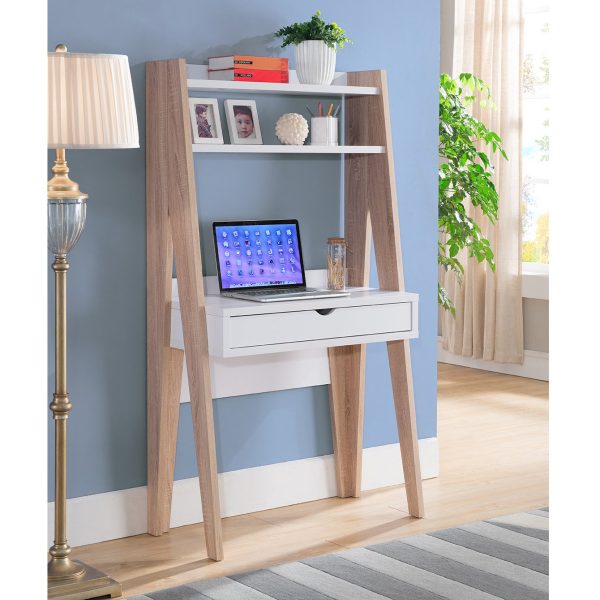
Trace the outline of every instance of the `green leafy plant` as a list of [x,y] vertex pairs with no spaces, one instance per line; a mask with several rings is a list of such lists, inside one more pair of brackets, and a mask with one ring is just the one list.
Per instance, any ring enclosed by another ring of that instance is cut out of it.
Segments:
[[[460,251],[465,248],[469,256],[476,258],[479,263],[485,261],[495,271],[494,253],[476,221],[467,214],[468,202],[479,209],[492,224],[498,219],[498,194],[492,179],[494,168],[489,157],[497,152],[508,161],[500,137],[482,122],[471,115],[468,108],[475,100],[478,94],[481,106],[493,106],[490,89],[485,82],[469,73],[462,73],[456,80],[446,74],[440,76],[439,115],[439,155],[441,159],[439,170],[439,199],[438,228],[441,235],[438,241],[438,263],[447,271],[454,271],[460,283],[465,270],[458,257]],[[455,315],[454,305],[446,290],[438,283],[438,304]]]
[[282,47],[292,44],[297,45],[304,41],[311,40],[321,40],[332,49],[336,47],[343,48],[345,43],[353,43],[346,35],[345,31],[334,22],[328,24],[322,19],[320,10],[317,10],[310,21],[299,23],[294,23],[278,30],[274,35],[283,39]]

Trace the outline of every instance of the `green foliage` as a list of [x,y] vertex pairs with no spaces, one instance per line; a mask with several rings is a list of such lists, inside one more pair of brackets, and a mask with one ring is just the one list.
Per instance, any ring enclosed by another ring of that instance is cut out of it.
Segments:
[[[439,203],[438,226],[441,235],[438,242],[438,264],[446,270],[454,271],[460,283],[465,270],[458,257],[461,250],[466,250],[468,256],[476,258],[479,263],[485,261],[495,271],[494,255],[488,239],[484,238],[477,222],[467,214],[467,202],[477,207],[492,224],[498,219],[498,195],[492,179],[494,168],[490,158],[496,152],[508,160],[500,137],[483,123],[471,115],[467,107],[473,103],[478,93],[481,106],[493,107],[490,90],[485,82],[469,73],[462,73],[456,81],[446,74],[440,76],[439,119],[439,154],[440,158],[438,199]],[[438,285],[438,304],[454,314],[454,306],[445,289]],[[482,150],[486,145],[489,154]]]
[[323,40],[329,47],[333,48],[337,45],[340,49],[343,48],[345,43],[353,43],[346,35],[345,31],[334,22],[328,24],[322,19],[320,10],[317,10],[309,21],[298,23],[283,27],[276,32],[274,36],[283,38],[282,48],[290,44],[297,45],[304,41],[311,40]]

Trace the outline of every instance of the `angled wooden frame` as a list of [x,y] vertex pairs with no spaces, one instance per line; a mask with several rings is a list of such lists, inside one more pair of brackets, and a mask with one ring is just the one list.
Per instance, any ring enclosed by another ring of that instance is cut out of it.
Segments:
[[[208,557],[221,561],[223,552],[207,334],[189,114],[186,63],[181,59],[146,63],[147,238],[148,448],[148,533],[157,536],[169,531],[179,411],[179,400],[184,352],[170,347],[170,314],[172,266],[176,264],[193,423]],[[346,143],[354,145],[380,145],[386,149],[384,154],[350,154],[345,157],[345,234],[348,240],[349,285],[367,285],[369,277],[370,247],[373,242],[381,289],[404,291],[401,250],[386,76],[384,71],[348,72],[348,85],[379,87],[381,95],[351,96],[346,99]],[[328,350],[331,377],[330,400],[338,496],[360,496],[361,478],[366,345],[336,347]],[[417,518],[424,515],[409,343],[406,339],[387,343],[409,512]]]

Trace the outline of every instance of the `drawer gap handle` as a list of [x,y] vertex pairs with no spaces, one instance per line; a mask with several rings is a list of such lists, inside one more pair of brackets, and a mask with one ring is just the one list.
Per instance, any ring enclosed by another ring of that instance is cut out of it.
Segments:
[[334,308],[325,308],[323,309],[315,309],[317,313],[318,313],[321,315],[327,315],[331,313],[336,309]]

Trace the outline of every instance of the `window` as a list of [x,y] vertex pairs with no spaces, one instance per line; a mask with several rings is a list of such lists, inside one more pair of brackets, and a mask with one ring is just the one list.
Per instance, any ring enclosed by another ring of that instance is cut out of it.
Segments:
[[523,0],[524,26],[524,46],[522,70],[523,74],[523,99],[522,159],[523,171],[522,204],[522,263],[535,263],[539,266],[549,264],[548,244],[549,240],[549,203],[550,101],[550,78],[549,45],[550,14],[548,0]]

